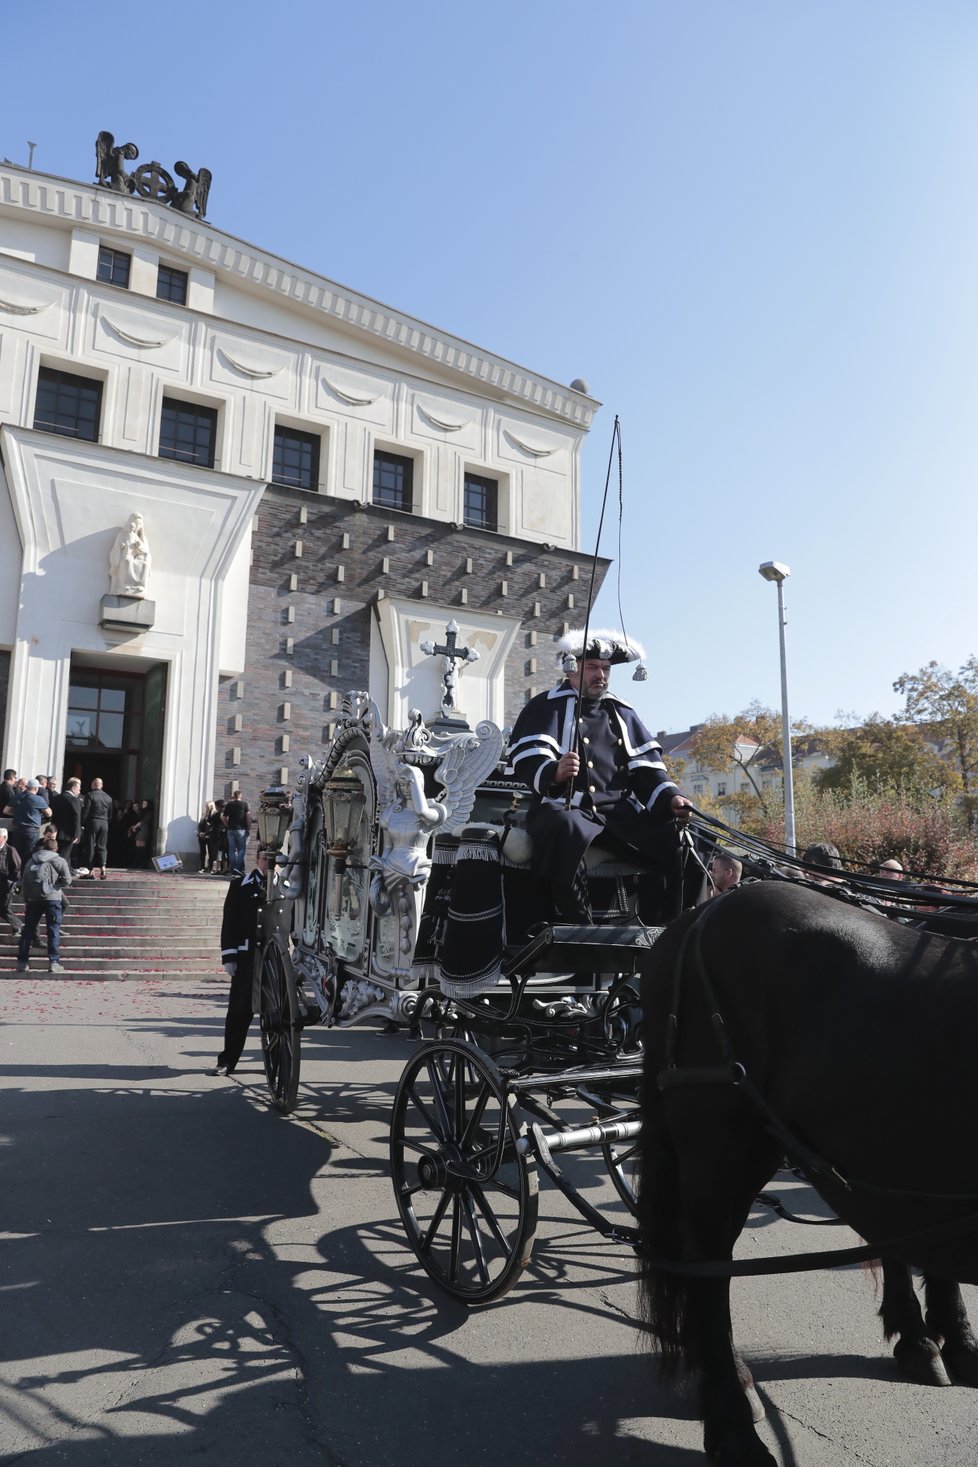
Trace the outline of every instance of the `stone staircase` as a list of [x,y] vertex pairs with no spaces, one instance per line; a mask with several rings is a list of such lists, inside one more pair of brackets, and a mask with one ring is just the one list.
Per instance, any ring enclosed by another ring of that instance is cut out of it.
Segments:
[[[63,920],[60,960],[67,976],[111,980],[168,976],[191,979],[222,975],[220,959],[220,928],[228,878],[195,873],[163,873],[109,869],[106,881],[77,879],[68,891],[69,908]],[[15,973],[17,938],[5,925],[0,930],[0,974]],[[40,975],[47,972],[46,931],[43,921],[38,932],[46,946],[32,949],[30,971]],[[12,910],[19,921],[23,918],[23,902],[15,897]]]

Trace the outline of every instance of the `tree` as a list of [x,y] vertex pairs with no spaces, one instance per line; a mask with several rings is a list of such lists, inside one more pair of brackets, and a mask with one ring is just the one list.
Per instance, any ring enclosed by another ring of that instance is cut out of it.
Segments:
[[[693,736],[692,749],[695,760],[705,768],[718,771],[735,770],[746,776],[756,799],[765,815],[770,815],[774,804],[759,779],[762,768],[783,768],[780,716],[756,700],[732,720],[725,715],[712,715]],[[792,734],[809,734],[812,730],[808,724],[800,721],[792,725]],[[745,804],[742,793],[736,797],[741,805]],[[744,816],[748,811],[741,809],[739,813]],[[732,795],[726,803],[734,803]]]
[[974,828],[978,814],[978,659],[973,654],[956,673],[933,661],[913,674],[903,674],[894,683],[894,690],[903,695],[905,702],[904,717],[918,725],[929,742],[936,745],[951,776],[947,781],[949,789],[957,793],[969,827]]
[[923,728],[919,725],[873,713],[865,720],[844,728],[824,731],[819,735],[825,750],[835,761],[832,767],[816,772],[814,779],[816,790],[837,792],[845,798],[858,788],[898,792],[910,799],[938,788],[943,790],[948,784],[948,766],[928,745]]

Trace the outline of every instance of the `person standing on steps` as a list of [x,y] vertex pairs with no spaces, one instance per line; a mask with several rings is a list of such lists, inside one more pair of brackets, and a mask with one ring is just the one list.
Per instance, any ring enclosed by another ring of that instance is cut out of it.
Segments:
[[9,841],[7,829],[0,827],[0,919],[8,924],[13,933],[20,934],[21,924],[11,911],[12,888],[20,878],[21,864],[19,854]]
[[83,825],[86,841],[84,865],[88,867],[91,879],[95,879],[97,870],[102,880],[106,879],[107,849],[109,822],[113,814],[113,802],[103,788],[102,780],[96,777],[92,782],[89,794],[85,798],[83,809]]
[[244,875],[246,847],[250,828],[250,808],[247,802],[242,799],[239,791],[235,791],[231,798],[225,805],[220,817],[226,831],[228,859],[228,869],[233,874]]
[[46,921],[47,939],[48,971],[57,975],[65,971],[59,960],[63,909],[62,891],[72,884],[72,875],[67,863],[57,852],[57,829],[52,825],[44,825],[39,843],[22,868],[21,881],[25,902],[25,918],[19,941],[16,967],[18,972],[29,972],[30,949],[42,918]]

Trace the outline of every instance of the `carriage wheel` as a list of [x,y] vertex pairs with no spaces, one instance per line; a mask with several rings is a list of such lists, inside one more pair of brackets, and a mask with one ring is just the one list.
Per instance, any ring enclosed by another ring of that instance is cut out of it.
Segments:
[[277,943],[271,942],[265,947],[262,957],[260,1000],[261,1041],[266,1078],[272,1101],[282,1113],[289,1113],[296,1104],[300,1070],[300,1027],[296,983],[290,960]]
[[394,1102],[390,1146],[392,1177],[399,1211],[410,1244],[423,1267],[443,1289],[467,1304],[481,1304],[501,1296],[511,1287],[529,1260],[537,1222],[538,1181],[534,1159],[526,1146],[526,1124],[519,1119],[514,1095],[508,1091],[497,1067],[475,1046],[459,1039],[439,1039],[421,1046],[402,1075]]
[[630,1141],[617,1143],[610,1143],[602,1147],[602,1153],[609,1176],[618,1195],[632,1214],[637,1215],[638,1205],[640,1136]]

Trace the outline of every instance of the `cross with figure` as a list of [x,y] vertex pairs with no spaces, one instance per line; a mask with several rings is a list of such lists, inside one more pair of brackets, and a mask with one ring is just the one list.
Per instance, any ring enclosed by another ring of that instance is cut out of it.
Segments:
[[457,647],[459,628],[457,622],[453,619],[446,625],[446,639],[444,645],[436,643],[429,639],[420,641],[421,650],[428,656],[442,656],[444,660],[443,683],[441,706],[441,714],[447,718],[458,718],[455,700],[455,693],[457,682],[456,662],[473,662],[479,659],[479,652],[473,648]]

